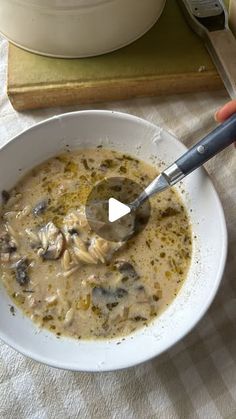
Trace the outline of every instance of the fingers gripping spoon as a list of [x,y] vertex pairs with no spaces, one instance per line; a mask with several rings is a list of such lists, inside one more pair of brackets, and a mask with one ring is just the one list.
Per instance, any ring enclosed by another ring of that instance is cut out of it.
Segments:
[[227,90],[232,99],[236,99],[236,40],[228,25],[228,14],[224,4],[223,0],[177,0],[184,13],[191,27],[197,34],[203,38]]
[[165,190],[174,185],[196,169],[202,165],[236,140],[236,114],[234,114],[226,121],[206,136],[185,153],[176,161],[166,169],[148,185],[141,195],[136,198],[133,202],[129,204],[131,210],[135,210],[145,201],[154,194]]

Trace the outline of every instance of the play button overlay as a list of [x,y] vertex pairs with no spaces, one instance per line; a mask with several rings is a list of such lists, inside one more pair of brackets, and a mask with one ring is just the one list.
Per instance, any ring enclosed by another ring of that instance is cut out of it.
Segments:
[[118,220],[124,216],[130,213],[131,211],[130,207],[122,203],[121,202],[114,198],[110,198],[108,201],[108,218],[109,222],[113,222],[112,223]]
[[121,177],[113,177],[111,178],[107,178],[95,185],[92,189],[88,197],[85,208],[87,221],[94,232],[105,240],[118,242],[128,240],[141,232],[146,226],[150,217],[150,204],[148,199],[135,211],[131,211],[129,204],[135,200],[143,192],[143,188],[137,183],[127,178]]

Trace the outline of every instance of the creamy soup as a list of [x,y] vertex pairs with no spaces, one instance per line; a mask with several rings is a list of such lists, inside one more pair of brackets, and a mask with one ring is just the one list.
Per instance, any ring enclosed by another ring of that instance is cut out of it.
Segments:
[[140,234],[127,241],[119,242],[106,241],[91,230],[86,220],[84,206],[92,187],[100,180],[114,176],[125,176],[145,186],[157,175],[156,168],[125,154],[99,147],[95,149],[77,150],[60,155],[45,162],[34,169],[17,184],[12,191],[2,191],[2,199],[0,225],[0,239],[1,279],[14,303],[22,309],[25,314],[41,327],[46,328],[60,336],[65,335],[79,339],[93,339],[119,337],[127,335],[140,328],[144,327],[170,305],[180,289],[187,274],[191,257],[191,231],[186,210],[179,196],[173,188],[151,198],[151,215],[148,225]]

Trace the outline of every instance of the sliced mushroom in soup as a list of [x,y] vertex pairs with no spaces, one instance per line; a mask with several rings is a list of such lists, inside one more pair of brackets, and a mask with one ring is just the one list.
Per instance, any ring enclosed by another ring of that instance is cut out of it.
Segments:
[[11,297],[17,306],[39,326],[48,329],[59,336],[68,336],[78,339],[96,339],[126,336],[147,325],[158,317],[174,299],[186,278],[190,263],[192,247],[191,240],[191,230],[187,213],[180,197],[175,190],[168,190],[151,199],[152,212],[148,225],[141,233],[128,241],[112,242],[98,236],[91,228],[86,220],[85,207],[86,199],[94,185],[106,177],[126,176],[134,181],[146,184],[157,175],[156,169],[135,157],[100,147],[96,149],[79,150],[60,155],[45,162],[31,171],[11,190],[2,192],[2,202],[0,212],[0,267],[1,279]]

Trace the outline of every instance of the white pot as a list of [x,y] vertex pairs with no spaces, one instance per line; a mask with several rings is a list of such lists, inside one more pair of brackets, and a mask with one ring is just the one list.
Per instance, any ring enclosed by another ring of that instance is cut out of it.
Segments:
[[132,42],[141,36],[152,27],[159,17],[165,4],[165,0],[0,0],[0,32],[12,42],[19,46],[30,51],[45,55],[71,58],[76,57],[87,57],[106,53],[124,46]]
[[[227,245],[227,234],[223,210],[214,188],[204,169],[198,169],[176,186],[179,191],[186,191],[181,195],[187,209],[193,232],[193,249],[191,265],[186,280],[177,296],[167,309],[147,326],[128,336],[124,340],[118,339],[95,341],[91,340],[85,341],[63,337],[58,340],[56,336],[45,329],[40,331],[30,319],[24,316],[20,310],[15,307],[15,317],[11,313],[9,307],[13,304],[0,282],[0,338],[15,349],[32,358],[55,367],[84,371],[105,371],[128,367],[142,362],[160,354],[176,343],[192,329],[202,317],[213,300],[220,283],[225,264]],[[73,148],[96,147],[102,143],[106,147],[133,154],[152,164],[155,155],[159,158],[161,167],[166,167],[175,161],[186,149],[183,145],[167,132],[152,124],[131,115],[108,111],[84,111],[57,116],[35,126],[19,135],[0,150],[0,191],[11,189],[19,179],[19,168],[23,176],[34,166],[66,149],[66,144]],[[42,139],[51,139],[43,142]]]

